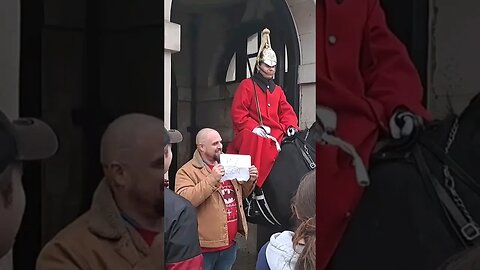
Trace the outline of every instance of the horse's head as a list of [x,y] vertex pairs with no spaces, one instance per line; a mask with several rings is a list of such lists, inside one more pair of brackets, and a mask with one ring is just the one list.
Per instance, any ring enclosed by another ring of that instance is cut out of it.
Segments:
[[[480,161],[480,94],[477,94],[471,101],[467,108],[462,113],[459,117],[458,130],[454,140],[451,146],[450,152],[453,158],[475,179],[480,180],[479,159]],[[446,144],[449,140],[447,137]]]

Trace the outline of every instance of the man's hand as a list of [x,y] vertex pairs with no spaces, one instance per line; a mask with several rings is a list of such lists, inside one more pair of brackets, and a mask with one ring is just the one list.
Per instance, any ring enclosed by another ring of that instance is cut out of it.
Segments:
[[249,173],[250,177],[248,181],[256,181],[258,177],[258,170],[253,164],[249,169]]
[[394,139],[399,139],[405,137],[409,137],[414,131],[416,129],[423,125],[422,118],[408,111],[403,110],[399,110],[391,117],[389,125],[391,134]]
[[212,174],[215,180],[218,180],[216,181],[220,182],[222,177],[225,175],[225,171],[224,166],[220,164],[217,162],[215,162],[215,166],[212,169]]

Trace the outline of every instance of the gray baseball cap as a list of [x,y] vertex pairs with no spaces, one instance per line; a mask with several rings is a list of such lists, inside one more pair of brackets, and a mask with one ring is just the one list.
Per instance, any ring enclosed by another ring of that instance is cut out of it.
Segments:
[[183,137],[181,133],[177,130],[174,129],[168,130],[165,128],[164,129],[164,133],[163,140],[165,145],[170,144],[179,143],[183,141]]
[[48,158],[52,156],[57,152],[58,146],[58,140],[56,135],[52,129],[44,122],[38,119],[32,118],[21,118],[11,121],[6,116],[1,110],[0,113],[0,173],[4,171],[9,164],[15,161],[19,161],[40,160]]

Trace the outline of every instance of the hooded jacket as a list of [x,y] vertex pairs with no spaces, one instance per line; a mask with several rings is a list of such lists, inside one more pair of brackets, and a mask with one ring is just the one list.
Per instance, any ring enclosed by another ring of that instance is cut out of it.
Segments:
[[294,233],[291,231],[283,231],[285,232],[273,234],[270,239],[270,241],[263,246],[258,255],[256,270],[294,270],[299,256],[303,249],[303,246],[298,246],[294,248],[293,243],[293,239]]

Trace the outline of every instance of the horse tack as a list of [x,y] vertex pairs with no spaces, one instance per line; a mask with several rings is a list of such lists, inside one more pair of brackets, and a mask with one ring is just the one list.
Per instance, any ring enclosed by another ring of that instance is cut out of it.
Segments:
[[[278,226],[282,226],[281,221],[280,223],[273,213],[264,193],[262,188],[256,188],[248,198],[246,198],[245,209],[244,209],[247,215],[247,221],[257,224],[261,224],[262,217],[269,225]],[[300,137],[300,133],[297,133],[293,136],[284,139],[281,143],[292,143],[299,152],[304,161],[306,166],[310,171],[315,169],[316,165],[315,161],[311,156],[309,152],[315,153],[315,149],[308,144],[307,142],[310,132],[308,129],[304,138]]]
[[[455,181],[450,171],[449,165],[445,163],[443,172],[445,179],[445,184],[448,188],[454,200],[457,205],[462,211],[466,218],[469,222],[469,227],[462,227],[462,234],[467,240],[471,241],[476,238],[480,236],[480,228],[478,224],[474,221],[460,196],[457,192],[455,188]],[[448,141],[444,150],[446,156],[448,156],[450,148],[455,140],[459,125],[459,120],[457,116],[452,127],[449,137]]]
[[[420,138],[419,141],[424,147],[424,148],[430,152],[445,165],[443,171],[445,177],[451,177],[450,169],[453,169],[454,171],[465,184],[479,196],[480,196],[480,185],[467,173],[449,156],[446,150],[442,150],[439,146],[435,144],[430,141]],[[455,137],[451,135],[456,133],[456,128],[452,128],[452,132],[450,133],[448,145],[452,144]],[[455,183],[448,183],[449,187],[455,188]],[[449,150],[449,147],[444,148]],[[451,180],[454,181],[453,176]]]
[[456,224],[450,224],[453,228],[460,228],[460,234],[464,238],[460,238],[461,242],[467,247],[464,240],[471,241],[475,239],[478,235],[478,229],[476,229],[476,224],[472,221],[471,216],[469,220],[458,206],[456,202],[452,199],[435,175],[431,171],[428,166],[426,162],[420,146],[416,146],[413,150],[413,154],[419,171],[424,179],[429,180],[435,192],[440,203],[446,212],[450,222],[451,223],[451,220],[448,215],[450,215],[453,220]]
[[246,212],[247,218],[248,221],[257,224],[262,223],[258,219],[260,215],[271,225],[282,225],[277,219],[272,212],[263,192],[263,191],[260,187],[252,192],[251,196],[245,199],[246,202],[244,211]]
[[[294,143],[304,160],[307,166],[310,170],[314,170],[316,168],[316,164],[315,159],[311,157],[309,151],[311,151],[315,154],[315,149],[314,149],[306,142],[308,138],[309,134],[309,130],[308,129],[305,138],[302,138],[297,135],[294,135],[293,139]],[[301,144],[300,146],[300,141],[303,145],[303,148]]]
[[[450,167],[453,169],[460,179],[467,183],[471,182],[474,188],[476,183],[455,161],[449,157],[449,151],[452,145],[455,140],[459,125],[459,121],[457,117],[453,124],[445,147],[443,151],[439,150],[439,147],[429,141],[419,138],[420,145],[414,148],[414,155],[421,174],[425,178],[429,180],[433,186],[439,199],[446,210],[454,220],[460,230],[460,235],[463,237],[462,244],[464,240],[478,244],[480,243],[480,227],[473,219],[455,187],[455,180],[451,174]],[[443,172],[445,180],[443,185],[448,189],[448,193],[438,180],[431,172],[419,147],[421,146],[433,154],[443,164]]]

